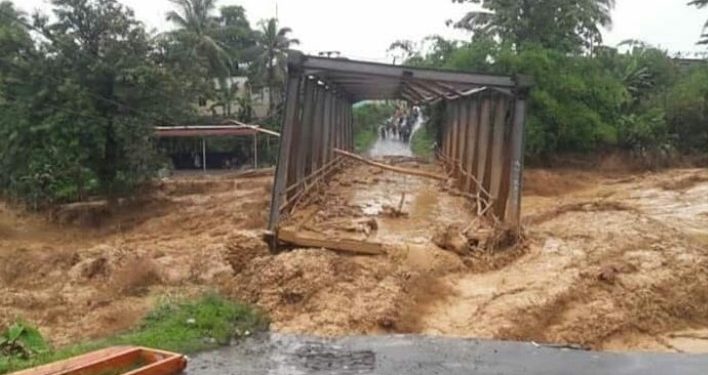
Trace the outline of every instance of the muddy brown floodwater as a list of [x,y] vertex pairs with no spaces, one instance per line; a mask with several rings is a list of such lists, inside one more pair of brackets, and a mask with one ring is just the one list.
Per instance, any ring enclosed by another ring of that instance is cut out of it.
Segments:
[[[377,170],[368,166],[352,165],[310,201],[304,202],[284,224],[331,239],[348,238],[382,243],[386,254],[375,256],[352,255],[320,249],[293,249],[273,256],[260,239],[266,219],[272,176],[251,177],[219,176],[185,176],[162,181],[137,201],[110,208],[97,202],[58,209],[51,221],[3,204],[0,210],[0,327],[18,316],[36,324],[56,345],[103,336],[132,327],[159,298],[197,294],[214,288],[233,298],[255,303],[270,314],[276,332],[331,336],[367,334],[405,333],[573,344],[595,349],[708,352],[708,217],[708,170],[671,170],[648,174],[608,174],[595,171],[531,170],[526,174],[524,205],[525,241],[519,246],[459,254],[438,248],[432,238],[443,229],[454,225],[465,227],[473,220],[470,204],[435,181]],[[406,167],[439,172],[438,167],[401,158],[389,160]]]
[[69,205],[56,210],[51,216],[29,213],[0,202],[0,328],[19,317],[36,325],[49,340],[58,345],[106,336],[135,326],[147,311],[161,298],[173,296],[189,296],[215,289],[221,278],[230,278],[232,270],[225,257],[234,238],[240,238],[240,231],[253,231],[264,226],[272,176],[268,174],[260,177],[240,178],[230,175],[204,177],[200,175],[184,176],[158,182],[135,201],[108,208],[105,202]]

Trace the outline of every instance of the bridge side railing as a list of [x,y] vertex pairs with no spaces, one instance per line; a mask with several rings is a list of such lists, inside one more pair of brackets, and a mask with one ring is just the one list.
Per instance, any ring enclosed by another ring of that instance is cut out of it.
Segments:
[[522,184],[524,129],[526,110],[526,96],[522,93],[513,93],[509,91],[483,88],[469,93],[454,100],[445,101],[445,115],[442,124],[442,140],[438,156],[454,179],[458,190],[474,198],[478,205],[478,214],[492,215],[500,220],[518,227],[520,223],[520,211]]
[[353,127],[352,104],[345,94],[314,77],[305,75],[295,65],[289,69],[286,91],[286,99],[281,132],[281,141],[272,196],[268,229],[274,231],[283,213],[287,212],[321,180],[332,174],[342,163],[341,157],[334,154],[333,149],[353,150]]

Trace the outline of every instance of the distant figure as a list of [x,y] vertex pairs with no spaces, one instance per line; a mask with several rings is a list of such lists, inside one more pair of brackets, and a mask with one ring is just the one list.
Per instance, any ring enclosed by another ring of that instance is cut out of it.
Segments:
[[402,134],[401,137],[403,141],[403,142],[408,143],[410,139],[411,131],[412,127],[411,127],[410,123],[406,123],[402,129],[401,134]]

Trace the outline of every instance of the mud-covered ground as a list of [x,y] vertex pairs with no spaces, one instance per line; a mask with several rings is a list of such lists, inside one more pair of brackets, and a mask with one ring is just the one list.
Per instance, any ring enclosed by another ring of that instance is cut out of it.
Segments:
[[[393,333],[402,332],[576,344],[597,349],[619,350],[708,351],[708,201],[708,170],[673,170],[656,173],[636,174],[562,170],[530,170],[526,176],[524,204],[525,240],[523,245],[494,250],[475,250],[463,255],[440,249],[431,238],[452,223],[465,227],[473,220],[469,203],[433,180],[379,171],[365,166],[354,166],[334,179],[319,199],[303,203],[287,224],[331,239],[339,236],[383,243],[385,255],[372,256],[353,255],[318,249],[301,249],[270,255],[260,238],[267,210],[271,177],[243,178],[179,178],[161,183],[155,191],[138,202],[125,203],[109,213],[99,206],[82,215],[69,208],[55,214],[54,224],[3,205],[0,212],[0,325],[18,316],[37,324],[53,342],[62,343],[109,334],[133,326],[159,296],[191,294],[215,288],[232,297],[256,303],[270,314],[276,331],[328,335]],[[407,167],[433,170],[437,167],[404,163]]]
[[158,299],[195,294],[214,289],[219,285],[218,278],[229,278],[233,271],[224,257],[236,231],[264,228],[272,178],[272,174],[260,177],[236,178],[232,175],[214,176],[205,178],[198,175],[174,178],[157,183],[136,202],[124,202],[110,208],[103,202],[75,204],[57,209],[52,215],[27,213],[0,202],[0,327],[15,319],[23,319],[36,324],[47,338],[59,345],[108,335],[134,326]]

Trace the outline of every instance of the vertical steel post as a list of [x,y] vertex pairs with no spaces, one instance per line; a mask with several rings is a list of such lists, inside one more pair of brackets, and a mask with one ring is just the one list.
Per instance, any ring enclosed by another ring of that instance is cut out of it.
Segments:
[[[473,98],[462,98],[462,106],[463,114],[462,119],[464,126],[464,131],[463,135],[464,141],[464,151],[462,155],[461,166],[466,173],[471,175],[471,165],[470,158],[472,150],[472,145],[475,140],[473,133],[473,125],[471,118],[474,110],[473,107]],[[465,192],[470,192],[471,179],[467,176],[464,176],[460,184],[460,189]]]
[[[300,163],[302,160],[302,155],[305,151],[305,143],[303,140],[303,127],[302,125],[304,108],[306,104],[306,99],[304,91],[307,81],[307,77],[303,76],[300,80],[300,85],[298,88],[298,102],[299,104],[293,119],[294,123],[293,128],[290,153],[288,159],[288,167],[286,188],[297,184],[298,180],[298,170],[300,167]],[[286,199],[288,200],[298,192],[292,189],[286,192]]]
[[467,179],[467,183],[468,189],[465,191],[472,193],[476,193],[478,189],[475,183],[473,183],[472,176],[476,176],[477,166],[477,161],[478,157],[477,154],[478,147],[477,147],[479,131],[480,113],[480,104],[478,98],[473,96],[470,100],[469,128],[470,136],[469,150],[467,158],[469,165],[468,171],[470,174]]
[[334,154],[333,150],[335,147],[337,131],[337,97],[333,91],[330,118],[330,128],[331,126],[330,135],[330,139],[328,151],[328,160],[332,160]]
[[511,133],[511,173],[510,177],[511,181],[511,187],[507,210],[508,214],[507,216],[514,227],[520,231],[521,194],[523,186],[522,173],[523,175],[524,151],[524,132],[526,109],[526,97],[523,95],[517,97],[514,107],[514,115]]
[[458,116],[459,110],[459,106],[457,102],[453,101],[449,103],[451,109],[450,114],[451,118],[450,127],[451,132],[450,139],[450,159],[452,164],[453,170],[453,176],[456,178],[460,178],[460,172],[458,168],[459,160],[457,156],[458,152],[459,125]]
[[313,123],[313,145],[311,159],[311,171],[316,171],[321,165],[321,150],[323,142],[324,116],[324,106],[326,93],[323,87],[318,84],[317,89],[315,112],[315,120]]
[[281,130],[279,154],[275,175],[274,187],[273,187],[268,228],[271,232],[275,230],[280,218],[280,207],[283,202],[284,194],[286,187],[290,151],[295,130],[296,118],[299,111],[300,103],[299,97],[301,77],[302,75],[300,66],[292,65],[288,65],[288,75],[286,87],[286,93],[285,110]]
[[467,144],[467,140],[466,136],[467,132],[467,125],[465,121],[466,112],[465,105],[465,98],[461,98],[455,101],[455,106],[457,107],[456,114],[457,133],[458,139],[456,140],[457,148],[456,158],[457,162],[456,161],[457,166],[460,170],[459,176],[456,182],[458,187],[463,188],[466,179],[464,165],[464,157]]
[[324,110],[323,125],[324,123],[322,138],[322,147],[320,151],[320,155],[321,165],[326,165],[329,160],[329,156],[331,124],[332,102],[332,93],[328,89],[325,93],[324,102]]
[[499,219],[503,218],[505,209],[506,197],[502,197],[502,193],[505,195],[509,193],[502,191],[504,164],[505,141],[507,128],[507,107],[508,100],[505,96],[497,95],[495,102],[495,108],[494,123],[492,133],[492,147],[491,176],[490,193],[494,202],[493,212]]
[[[451,106],[450,102],[445,102],[445,115],[443,123],[442,121],[443,127],[443,138],[442,153],[449,163],[451,158],[450,151],[451,153],[450,146],[451,124],[452,123]],[[450,167],[450,165],[447,166]]]
[[343,143],[345,130],[344,117],[344,108],[343,99],[339,97],[338,102],[338,108],[337,127],[338,131],[337,135],[337,148],[343,149]]
[[488,155],[490,138],[490,98],[485,94],[481,99],[480,121],[478,141],[478,160],[476,177],[479,183],[483,185],[488,191],[488,186],[484,186],[486,173],[487,173],[487,163],[489,159]]
[[298,155],[297,181],[302,181],[308,172],[308,169],[310,165],[310,156],[312,153],[312,146],[313,138],[312,136],[314,123],[315,109],[316,91],[315,93],[316,84],[313,80],[305,78],[305,84],[303,110],[301,125],[301,129],[299,141],[301,144],[301,151]]
[[347,104],[347,112],[348,134],[348,142],[347,146],[349,151],[353,151],[354,149],[354,131],[353,108],[353,103],[349,102]]

